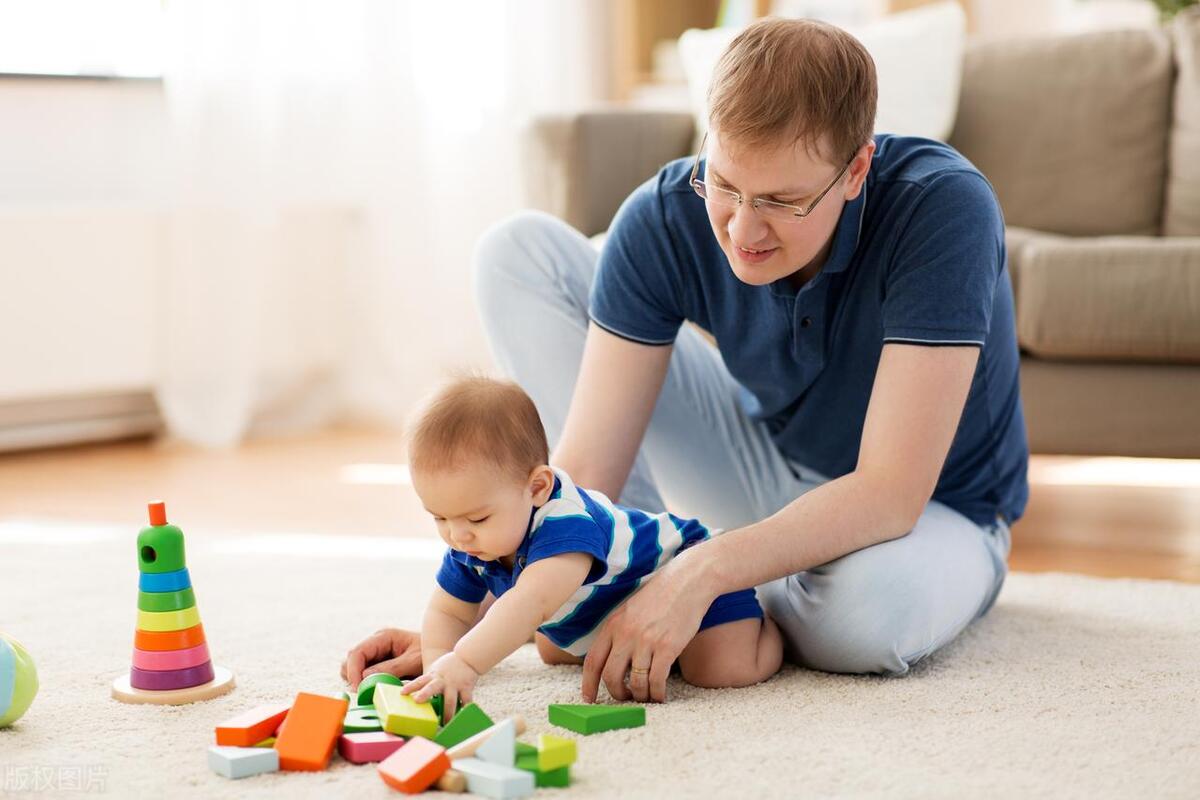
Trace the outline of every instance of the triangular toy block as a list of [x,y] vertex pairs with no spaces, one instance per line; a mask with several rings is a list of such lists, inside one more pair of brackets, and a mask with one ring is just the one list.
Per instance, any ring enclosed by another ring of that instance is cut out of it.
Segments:
[[491,718],[475,703],[469,703],[458,711],[448,724],[434,737],[434,741],[446,748],[451,748],[474,735],[490,727],[494,724]]
[[475,757],[483,761],[507,767],[513,767],[515,762],[515,743],[516,733],[514,724],[511,719],[506,719],[496,725],[492,736],[476,750]]
[[451,763],[444,748],[426,739],[418,737],[408,741],[379,764],[378,771],[382,779],[390,786],[403,792],[416,794],[423,791],[434,783],[450,769]]
[[645,707],[638,705],[593,705],[551,704],[548,710],[549,723],[586,735],[615,729],[639,727],[645,725]]

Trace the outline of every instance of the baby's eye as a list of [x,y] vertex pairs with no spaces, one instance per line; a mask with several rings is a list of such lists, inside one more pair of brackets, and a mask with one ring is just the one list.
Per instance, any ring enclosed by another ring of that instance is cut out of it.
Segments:
[[473,524],[479,524],[485,521],[491,517],[488,515],[476,520],[468,520]]
[[444,518],[438,516],[434,516],[433,519],[437,522],[445,522]]

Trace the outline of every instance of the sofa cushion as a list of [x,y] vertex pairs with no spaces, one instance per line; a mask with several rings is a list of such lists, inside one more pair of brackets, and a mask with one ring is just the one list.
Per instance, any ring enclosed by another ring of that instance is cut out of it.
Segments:
[[950,143],[974,163],[994,185],[1009,224],[1069,235],[1156,234],[1160,232],[1173,66],[1169,38],[1159,29],[1098,32],[1084,35],[981,42],[967,47],[958,115]]
[[1163,231],[1168,236],[1200,236],[1200,5],[1178,14],[1171,28],[1177,72],[1174,97],[1173,120],[1170,141],[1170,158]]
[[1081,360],[1200,362],[1200,237],[1178,237],[1171,239],[1132,237],[1098,237],[1089,239],[1037,238],[1024,243],[1017,261],[1019,292],[1017,303],[1018,340],[1022,349],[1037,356]]

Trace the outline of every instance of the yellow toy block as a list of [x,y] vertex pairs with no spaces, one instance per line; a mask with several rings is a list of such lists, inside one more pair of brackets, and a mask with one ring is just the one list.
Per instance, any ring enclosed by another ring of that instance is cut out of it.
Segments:
[[374,699],[375,710],[386,732],[405,737],[420,736],[431,740],[436,736],[438,728],[438,717],[430,702],[417,703],[408,695],[402,694],[400,685],[377,684]]
[[573,740],[548,734],[539,734],[537,741],[537,759],[538,771],[547,772],[567,766],[575,762],[577,753],[575,740]]

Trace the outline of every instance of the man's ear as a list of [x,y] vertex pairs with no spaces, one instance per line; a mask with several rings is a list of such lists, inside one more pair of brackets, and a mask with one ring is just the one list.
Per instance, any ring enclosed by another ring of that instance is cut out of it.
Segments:
[[538,506],[545,504],[553,492],[555,477],[553,470],[547,465],[540,465],[531,472],[529,485],[534,504]]
[[873,139],[858,150],[847,172],[847,182],[844,197],[846,202],[856,199],[861,191],[866,179],[876,147]]

